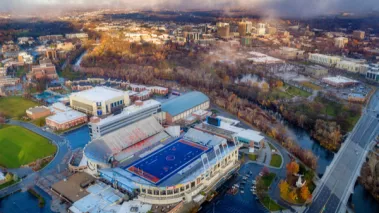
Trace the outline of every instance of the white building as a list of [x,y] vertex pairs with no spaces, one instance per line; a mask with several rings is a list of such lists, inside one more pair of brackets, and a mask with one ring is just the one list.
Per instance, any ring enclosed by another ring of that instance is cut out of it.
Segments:
[[338,62],[337,61],[336,68],[347,71],[357,73],[365,73],[367,70],[367,65],[365,60],[359,60],[348,58],[342,58],[342,60]]
[[310,53],[309,56],[309,61],[319,64],[322,64],[331,67],[336,65],[341,59],[340,57],[336,56],[332,56],[326,55],[315,53]]
[[129,105],[130,102],[128,93],[120,90],[115,89],[108,87],[94,87],[94,88],[80,92],[72,93],[69,98],[70,100],[70,106],[73,108],[86,113],[99,116],[113,113],[122,109],[125,105]]
[[266,33],[266,25],[263,23],[258,23],[257,32],[258,35],[265,35]]
[[372,80],[378,82],[379,82],[379,64],[371,64],[368,69],[366,74],[366,78],[370,80]]
[[86,33],[73,33],[71,34],[67,34],[64,36],[68,39],[72,39],[76,38],[81,39],[86,39],[88,38],[88,34]]
[[18,58],[19,62],[24,62],[26,64],[33,64],[33,56],[29,54],[26,52],[21,52],[18,54]]
[[[136,103],[123,109],[123,111],[119,114],[107,117],[108,118],[101,119],[97,117],[93,117],[88,125],[91,138],[94,139],[98,138],[106,134],[146,118],[161,112],[161,106],[160,102],[153,100],[148,100],[143,102],[141,101],[136,101]],[[157,118],[158,120],[162,120],[164,118]]]
[[347,43],[348,43],[348,39],[344,37],[338,37],[334,39],[334,43],[335,47],[340,48],[344,48]]

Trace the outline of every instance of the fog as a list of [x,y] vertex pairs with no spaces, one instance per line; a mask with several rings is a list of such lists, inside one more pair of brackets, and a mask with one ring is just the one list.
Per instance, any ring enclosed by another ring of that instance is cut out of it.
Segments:
[[10,12],[15,14],[30,13],[37,13],[48,10],[57,14],[70,9],[90,9],[95,8],[128,9],[132,10],[145,9],[191,10],[199,10],[218,9],[227,11],[231,9],[250,9],[263,15],[267,14],[270,16],[298,16],[302,17],[320,15],[342,12],[358,12],[356,13],[369,12],[375,10],[379,10],[379,0],[231,0],[143,0],[139,1],[133,0],[0,0],[0,11],[5,12]]

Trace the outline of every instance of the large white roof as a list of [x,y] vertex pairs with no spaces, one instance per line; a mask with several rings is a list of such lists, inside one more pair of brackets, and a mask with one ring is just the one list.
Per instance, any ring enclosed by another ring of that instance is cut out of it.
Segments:
[[88,100],[94,102],[100,102],[108,100],[114,98],[122,96],[124,96],[125,92],[120,90],[114,89],[109,87],[105,87],[101,86],[102,87],[95,87],[91,89],[78,92],[74,93],[72,93],[70,97],[77,97]]
[[75,110],[68,110],[70,111],[60,112],[54,115],[48,117],[45,119],[48,119],[56,123],[61,124],[77,119],[81,117],[85,117],[86,115],[86,114],[79,112]]

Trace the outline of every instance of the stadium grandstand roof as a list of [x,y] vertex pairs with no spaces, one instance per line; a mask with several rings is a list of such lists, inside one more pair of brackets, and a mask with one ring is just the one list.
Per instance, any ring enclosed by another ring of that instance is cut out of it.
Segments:
[[109,158],[116,154],[133,145],[139,142],[155,135],[163,131],[164,129],[154,117],[150,117],[139,121],[135,123],[119,129],[104,136],[94,140],[85,147],[84,152],[87,158],[104,163],[107,163]]
[[196,91],[192,91],[175,98],[163,103],[162,105],[162,109],[163,111],[168,113],[172,116],[175,116],[184,112],[188,110],[205,102],[209,101],[209,98],[204,94],[200,92]]

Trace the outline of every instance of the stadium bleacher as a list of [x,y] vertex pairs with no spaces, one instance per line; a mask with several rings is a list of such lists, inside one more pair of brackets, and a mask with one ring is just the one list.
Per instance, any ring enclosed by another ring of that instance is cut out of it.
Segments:
[[[127,157],[127,154],[132,154],[134,150],[138,152],[139,146],[132,147],[139,142],[144,141],[142,145],[152,143],[156,138],[157,142],[165,137],[168,137],[167,133],[163,134],[157,134],[163,132],[164,128],[154,117],[149,117],[130,125],[117,130],[106,135],[91,142],[85,147],[84,152],[87,158],[104,163],[108,163],[109,158],[117,154],[130,147],[131,148],[124,153],[119,155],[118,159],[122,159]],[[145,141],[144,140],[149,138],[149,140]],[[156,137],[151,137],[156,135]]]

